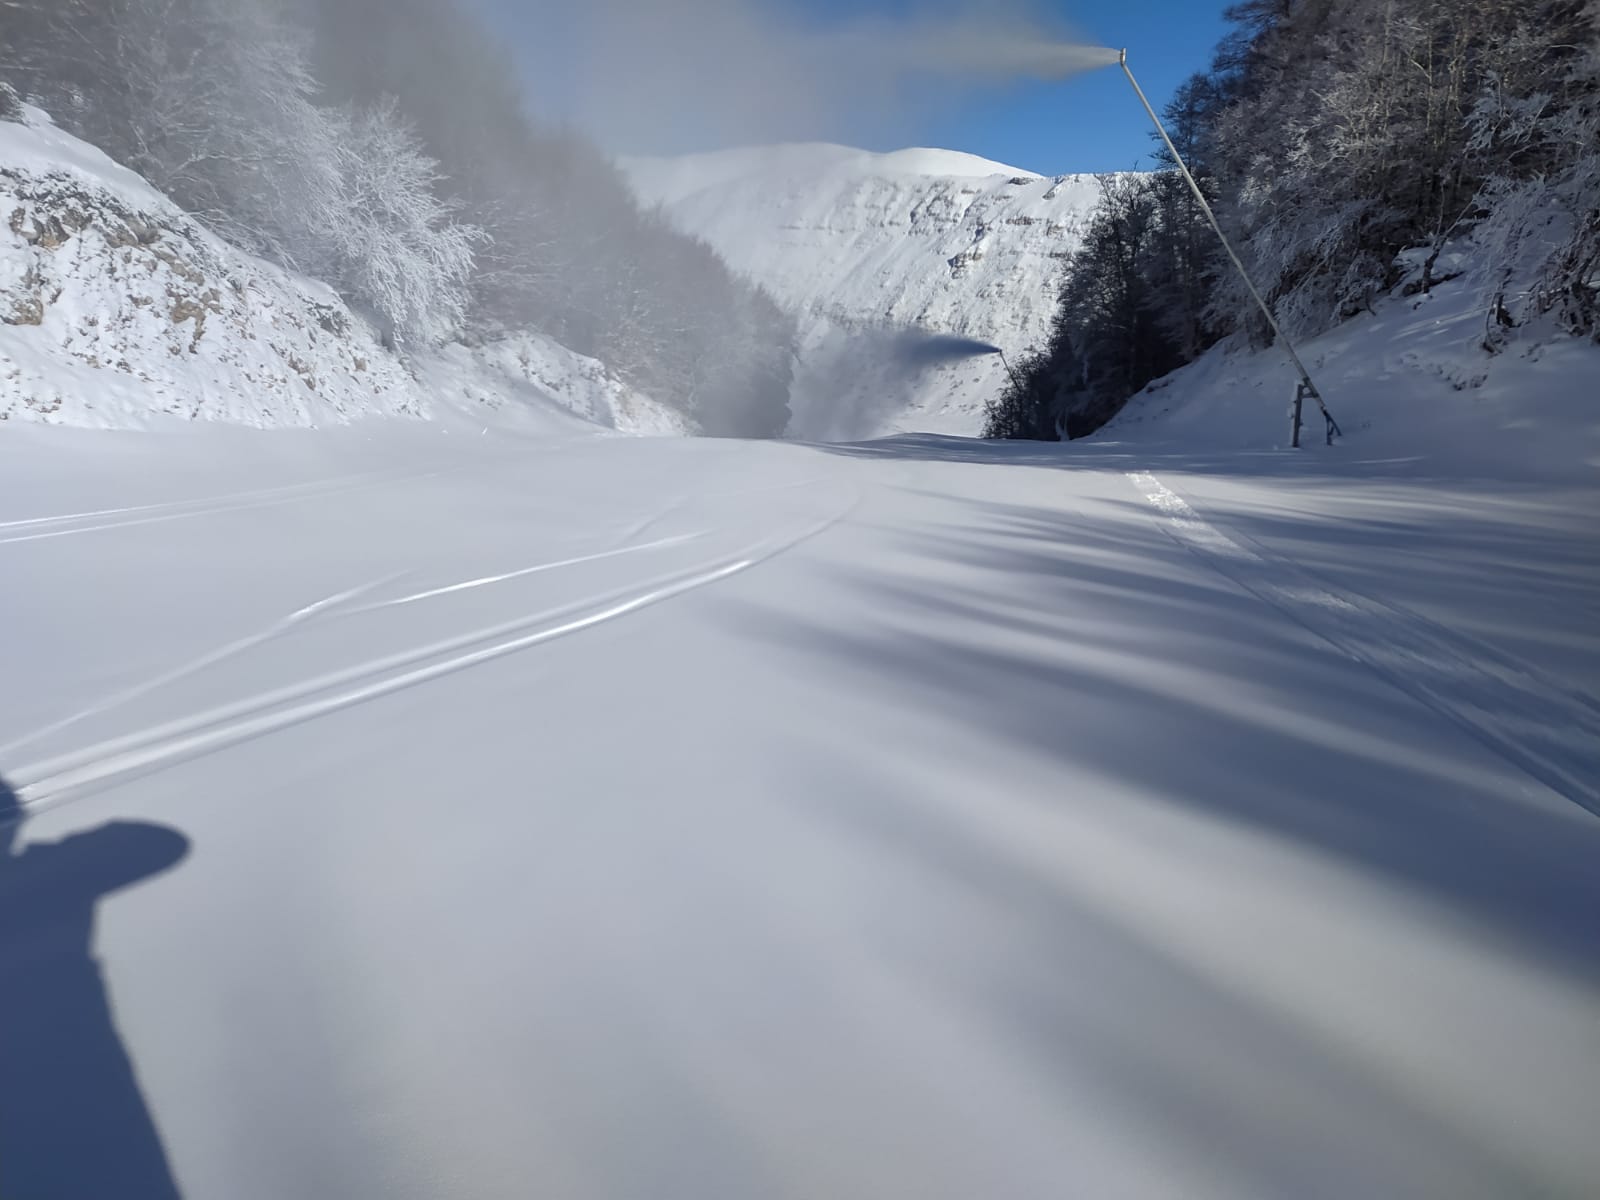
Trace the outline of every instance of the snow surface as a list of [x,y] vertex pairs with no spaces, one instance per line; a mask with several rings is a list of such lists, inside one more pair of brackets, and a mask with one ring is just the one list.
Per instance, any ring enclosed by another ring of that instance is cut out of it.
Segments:
[[577,414],[588,421],[630,433],[684,433],[686,421],[607,375],[602,365],[534,334],[520,333],[471,349],[454,346],[404,362],[381,345],[369,325],[326,286],[240,252],[208,233],[137,176],[29,108],[27,123],[0,122],[0,349],[0,418],[104,428],[131,428],[198,419],[264,427],[324,425],[377,417],[499,423],[558,432]]
[[[1474,309],[1464,288],[1382,308],[1305,349],[1347,437],[1282,450],[1289,377],[1278,358],[1219,351],[1138,398],[1112,426],[1084,444],[1004,445],[925,435],[836,445],[601,437],[595,421],[661,421],[589,366],[534,337],[456,348],[417,366],[415,393],[434,419],[325,421],[332,399],[242,388],[205,400],[218,420],[152,422],[132,390],[116,420],[158,432],[62,427],[132,372],[77,359],[86,324],[0,326],[0,354],[21,354],[63,389],[56,413],[0,423],[0,807],[22,806],[21,830],[0,818],[0,1195],[298,1197],[1589,1197],[1600,1174],[1600,424],[1592,402],[1600,353],[1532,338],[1491,361],[1472,348]],[[182,239],[205,248],[186,226],[145,244],[123,211],[175,220],[108,174],[87,180],[54,135],[0,127],[8,165],[28,135],[53,167],[7,168],[6,187],[57,180],[97,212],[56,249],[4,242],[0,263],[53,271],[72,313],[116,295],[94,272],[107,254]],[[211,351],[217,330],[261,318],[254,306],[212,320],[172,383],[205,398],[241,363]],[[301,311],[307,283],[232,259],[274,297],[274,312]],[[311,328],[267,322],[283,345],[312,346]],[[253,402],[282,427],[238,428]]]
[[[1282,417],[1275,367],[1222,355],[1191,378],[1203,404],[1158,391],[1102,437],[1061,447],[922,436],[840,446],[514,435],[402,423],[264,432],[194,425],[162,436],[10,424],[0,440],[0,567],[14,584],[0,592],[0,772],[28,808],[19,852],[0,868],[0,1186],[11,1195],[138,1195],[258,1197],[1054,1197],[1589,1196],[1600,1171],[1600,871],[1600,549],[1585,394],[1542,393],[1563,353],[1502,360],[1496,392],[1394,380],[1376,392],[1395,314],[1314,348],[1350,439],[1293,453],[1259,443],[1263,412]],[[1541,418],[1518,452],[1491,453],[1516,391]]]
[[1001,388],[1005,367],[993,356],[973,358],[911,375],[887,349],[883,333],[906,328],[969,337],[997,345],[1013,356],[1044,342],[1056,308],[1064,259],[1078,246],[1082,225],[1100,193],[1094,176],[1047,178],[960,153],[919,149],[880,155],[833,145],[802,144],[726,151],[678,158],[626,160],[623,166],[644,204],[659,205],[674,226],[706,240],[729,262],[802,316],[801,368],[791,404],[797,436],[820,439],[861,437],[902,430],[976,434],[982,427],[984,406]]

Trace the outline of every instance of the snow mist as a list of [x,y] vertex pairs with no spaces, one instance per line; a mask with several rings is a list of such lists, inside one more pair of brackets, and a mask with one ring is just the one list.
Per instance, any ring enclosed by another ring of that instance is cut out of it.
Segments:
[[907,40],[894,54],[911,70],[919,69],[960,78],[1006,80],[1024,78],[1059,80],[1076,74],[1118,64],[1121,52],[1117,50],[1075,43],[1044,40],[1032,36],[989,30],[957,28],[928,30]]
[[888,340],[887,350],[890,357],[907,370],[916,370],[971,358],[1002,354],[1001,349],[989,343],[969,338],[950,335],[931,334],[915,330],[909,330],[891,336]]
[[823,340],[810,346],[798,366],[791,390],[791,436],[810,441],[852,441],[878,435],[887,421],[908,406],[933,370],[967,360],[1001,354],[1000,348],[981,340],[914,329],[841,329],[832,330]]
[[1080,44],[1070,29],[1035,0],[934,0],[903,16],[820,21],[798,17],[793,5],[771,0],[531,0],[477,0],[492,11],[523,57],[524,75],[540,109],[585,128],[616,154],[676,154],[735,145],[822,141],[856,144],[913,144],[918,115],[958,109],[983,87],[1025,78],[1053,80],[1116,63],[1117,52]]

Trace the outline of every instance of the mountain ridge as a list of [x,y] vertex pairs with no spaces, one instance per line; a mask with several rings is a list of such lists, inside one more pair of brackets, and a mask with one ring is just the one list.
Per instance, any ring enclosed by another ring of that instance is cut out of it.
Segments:
[[977,339],[1017,356],[1044,341],[1059,300],[1061,267],[1081,242],[1081,229],[1099,196],[1101,177],[1087,174],[1044,177],[955,151],[912,149],[883,154],[824,143],[797,143],[670,158],[630,158],[619,163],[642,203],[657,208],[675,228],[706,241],[733,267],[767,290],[801,318],[801,361],[795,387],[793,434],[811,438],[859,437],[913,430],[975,435],[981,429],[984,403],[999,390],[1006,368],[997,358],[984,357],[938,366],[913,377],[882,346],[880,335],[916,331]]

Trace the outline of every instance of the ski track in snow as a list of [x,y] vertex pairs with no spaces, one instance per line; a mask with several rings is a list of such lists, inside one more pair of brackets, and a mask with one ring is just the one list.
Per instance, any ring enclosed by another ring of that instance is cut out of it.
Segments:
[[[391,655],[87,747],[11,773],[23,819],[106,784],[171,765],[404,690],[599,625],[727,579],[768,562],[845,520],[860,502],[858,495],[841,511],[786,539],[771,541],[708,566],[668,574],[642,586],[638,583],[535,614]],[[320,612],[347,593],[309,607]]]
[[320,617],[327,616],[349,601],[402,578],[404,573],[398,573],[321,598],[279,619],[262,629],[209,651],[198,657],[125,689],[113,693],[80,710],[22,735],[0,747],[0,754],[9,754],[22,747],[64,730],[87,719],[110,711],[275,639]]
[[684,544],[705,536],[703,531],[667,537],[640,544],[626,545],[613,549],[544,563],[440,586],[400,597],[377,601],[354,608],[344,609],[330,615],[348,617],[400,607],[447,595],[455,594],[568,567],[606,560],[651,550]]
[[66,524],[100,518],[160,512],[255,499],[299,491],[317,486],[325,480],[306,483],[228,493],[216,496],[92,510],[66,514],[60,514],[0,521],[0,529],[9,529]]
[[1600,701],[1547,679],[1533,667],[1401,607],[1321,582],[1315,575],[1243,537],[1221,531],[1149,472],[1128,472],[1128,478],[1163,516],[1166,530],[1218,572],[1458,727],[1545,786],[1600,817]]
[[344,477],[209,498],[25,519],[0,523],[0,530],[19,529],[28,531],[0,537],[0,546],[247,510],[281,506],[393,484],[408,483],[440,476],[440,471],[416,473],[390,473]]
[[619,540],[631,542],[691,505],[709,499],[723,499],[741,496],[763,495],[811,487],[823,481],[823,477],[817,476],[783,484],[767,485],[721,490],[702,491],[678,498],[662,508],[627,527],[620,536]]
[[179,666],[113,694],[85,708],[25,734],[0,747],[0,754],[6,754],[93,717],[107,712],[318,621],[362,615],[573,566],[684,543],[704,535],[696,533],[665,538],[638,545],[544,563],[504,573],[462,581],[403,596],[350,608],[349,602],[404,578],[409,572],[397,572],[317,600],[277,620],[262,629],[232,641]]

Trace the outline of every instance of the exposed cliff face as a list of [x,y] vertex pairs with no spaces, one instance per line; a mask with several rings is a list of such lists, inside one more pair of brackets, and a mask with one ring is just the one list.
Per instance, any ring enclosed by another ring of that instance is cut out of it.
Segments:
[[855,436],[910,427],[974,434],[981,424],[983,403],[999,388],[1005,370],[996,358],[982,358],[931,369],[913,381],[877,351],[868,331],[914,328],[978,338],[1017,354],[1043,341],[1058,300],[1062,261],[1078,246],[1080,227],[1100,194],[1095,176],[1044,178],[971,156],[936,150],[911,150],[882,155],[828,145],[794,145],[731,151],[673,159],[636,159],[623,164],[643,202],[659,205],[676,227],[705,239],[729,261],[803,316],[804,350],[795,403],[796,431],[805,436]]

